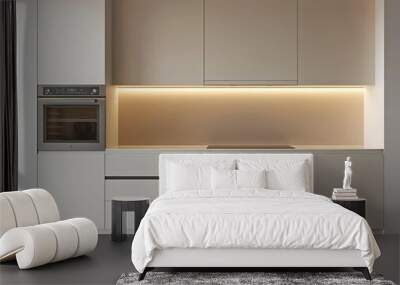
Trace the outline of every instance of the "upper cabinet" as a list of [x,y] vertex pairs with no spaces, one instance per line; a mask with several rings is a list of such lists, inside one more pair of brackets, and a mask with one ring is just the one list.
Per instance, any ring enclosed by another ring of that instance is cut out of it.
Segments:
[[203,84],[203,0],[113,0],[113,54],[112,58],[113,64],[113,84],[122,85],[180,85],[185,84],[194,85]]
[[297,84],[297,0],[205,0],[205,51],[205,84]]
[[373,84],[374,78],[374,0],[299,0],[299,84],[304,85],[362,85]]
[[[211,85],[215,84],[252,85],[368,85],[374,83],[374,0],[112,0],[112,69],[113,85]],[[71,35],[61,42],[67,45],[67,55],[83,42],[71,44]],[[51,47],[50,40],[55,32],[47,26],[46,37]],[[47,62],[47,66],[56,65],[58,57],[50,56],[52,61]],[[51,6],[50,2],[68,2],[72,0],[41,0]],[[40,53],[53,53],[51,49],[45,47]],[[55,15],[65,23],[64,15]],[[64,25],[59,24],[57,30]],[[40,19],[45,22],[50,20]]]
[[38,84],[105,84],[105,0],[38,0]]

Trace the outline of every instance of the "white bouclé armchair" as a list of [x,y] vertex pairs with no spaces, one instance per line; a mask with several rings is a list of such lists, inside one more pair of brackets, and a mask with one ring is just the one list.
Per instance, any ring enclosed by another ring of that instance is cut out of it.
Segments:
[[29,190],[0,193],[0,262],[16,259],[20,269],[26,269],[83,255],[95,249],[98,238],[98,232],[96,226],[91,220],[84,218],[77,218],[61,221],[58,208],[54,199],[50,193],[43,189],[29,189]]

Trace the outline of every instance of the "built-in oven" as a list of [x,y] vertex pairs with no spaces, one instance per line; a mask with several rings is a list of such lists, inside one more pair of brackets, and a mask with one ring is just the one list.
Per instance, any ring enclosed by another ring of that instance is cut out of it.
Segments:
[[105,148],[105,97],[104,86],[39,86],[38,91],[38,150],[101,150]]

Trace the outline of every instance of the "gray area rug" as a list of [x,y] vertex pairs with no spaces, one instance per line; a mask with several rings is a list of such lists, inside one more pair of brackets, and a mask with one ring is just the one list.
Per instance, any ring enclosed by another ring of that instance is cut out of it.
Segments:
[[366,280],[361,273],[355,272],[320,272],[316,273],[306,272],[264,272],[217,272],[213,273],[203,272],[148,272],[144,280],[138,282],[138,273],[133,273],[123,274],[115,285],[138,285],[155,284],[160,285],[169,284],[173,285],[196,284],[228,285],[243,284],[291,285],[304,284],[321,284],[338,285],[357,284],[396,285],[392,281],[384,280],[382,276],[378,275],[373,275],[373,281]]

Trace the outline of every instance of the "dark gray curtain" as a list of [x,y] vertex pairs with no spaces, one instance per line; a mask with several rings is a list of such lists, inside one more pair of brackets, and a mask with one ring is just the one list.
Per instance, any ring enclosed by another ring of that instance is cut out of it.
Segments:
[[15,191],[18,187],[18,174],[17,137],[17,105],[16,82],[16,5],[15,0],[0,0],[0,192],[7,191]]

